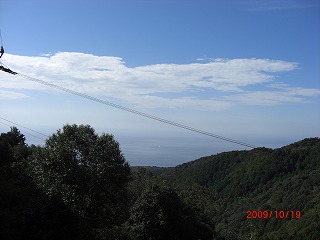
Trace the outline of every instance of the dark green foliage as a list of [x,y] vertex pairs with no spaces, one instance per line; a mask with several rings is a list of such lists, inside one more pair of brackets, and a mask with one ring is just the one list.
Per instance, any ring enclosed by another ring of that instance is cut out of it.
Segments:
[[[220,232],[227,238],[245,239],[252,235],[259,239],[299,239],[317,239],[319,227],[319,208],[320,196],[319,192],[320,180],[320,138],[309,138],[275,150],[263,148],[259,148],[249,151],[236,151],[223,153],[201,159],[181,165],[162,173],[162,176],[166,176],[176,183],[184,185],[198,184],[209,189],[218,196],[217,202],[208,205],[217,210],[216,215],[212,217],[216,223],[216,231]],[[299,219],[254,219],[250,222],[246,218],[246,210],[300,210],[303,216]]]
[[47,196],[37,189],[33,182],[31,177],[27,175],[24,168],[25,160],[31,153],[33,148],[26,145],[24,141],[24,137],[16,128],[12,128],[10,132],[1,134],[0,139],[0,157],[1,161],[0,170],[0,239],[8,239],[12,240],[19,239],[77,239],[85,239],[86,234],[82,227],[81,220],[78,216],[72,213],[63,203],[60,199]]
[[[105,240],[114,239],[120,240],[167,239],[308,239],[318,239],[320,228],[320,138],[306,139],[275,150],[263,148],[259,148],[248,151],[233,151],[202,158],[173,168],[161,168],[153,167],[143,168],[135,167],[131,176],[130,169],[121,152],[119,145],[111,135],[105,134],[98,136],[90,126],[67,125],[47,139],[45,147],[27,146],[23,135],[14,126],[10,132],[0,134],[0,239],[53,239]],[[300,219],[246,219],[247,210],[298,210],[302,213]]]
[[94,229],[107,228],[111,229],[121,223],[126,216],[128,207],[126,201],[127,195],[125,187],[129,179],[130,169],[120,150],[118,142],[115,141],[112,135],[103,134],[99,137],[90,126],[67,125],[49,138],[43,148],[37,148],[29,159],[28,164],[28,168],[36,183],[48,196],[56,195],[60,197],[67,206],[74,212],[85,218],[90,227]]
[[29,154],[29,150],[26,145],[25,142],[25,138],[16,127],[12,127],[10,132],[6,133],[1,133],[0,138],[0,166],[2,169],[8,167],[10,167],[10,164],[14,162],[19,162],[26,158]]
[[138,239],[145,240],[153,240],[170,239],[175,240],[182,239],[212,239],[212,231],[210,226],[204,224],[197,219],[197,217],[192,209],[187,207],[181,200],[177,193],[172,188],[162,188],[156,185],[148,187],[137,200],[132,209],[130,221],[132,225],[133,231]]
[[136,168],[129,186],[130,194],[133,198],[131,200],[131,214],[129,224],[129,229],[134,239],[221,239],[218,234],[213,231],[214,224],[209,217],[214,215],[215,211],[213,208],[207,208],[207,202],[215,202],[216,198],[208,189],[198,186],[185,186],[175,185],[166,178],[155,175],[148,169],[150,168]]

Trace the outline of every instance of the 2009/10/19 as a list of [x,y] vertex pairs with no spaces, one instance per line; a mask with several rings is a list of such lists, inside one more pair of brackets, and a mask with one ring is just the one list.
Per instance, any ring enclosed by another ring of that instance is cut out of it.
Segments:
[[247,213],[246,218],[249,219],[256,219],[256,218],[260,219],[265,218],[265,219],[275,217],[273,218],[280,219],[285,219],[283,218],[289,219],[287,218],[294,219],[294,218],[299,219],[301,216],[301,212],[298,210],[289,210],[285,211],[281,210],[258,210],[249,210],[245,213]]

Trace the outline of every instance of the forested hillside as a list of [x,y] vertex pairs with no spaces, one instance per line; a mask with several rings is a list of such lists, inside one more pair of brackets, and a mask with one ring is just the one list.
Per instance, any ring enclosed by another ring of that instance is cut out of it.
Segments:
[[[216,210],[212,217],[216,223],[216,230],[227,238],[239,238],[247,239],[253,237],[260,239],[318,239],[320,235],[320,138],[309,138],[275,150],[263,148],[259,148],[248,151],[238,151],[226,152],[192,161],[168,170],[161,174],[167,177],[172,181],[181,185],[190,185],[197,184],[211,190],[217,197],[217,201],[207,204]],[[273,216],[266,218],[247,219],[247,210],[262,210],[273,211]],[[279,216],[280,211],[289,212],[288,217]],[[296,216],[296,213],[301,213],[301,216]]]
[[110,239],[147,240],[173,240],[252,239],[319,239],[320,227],[320,138],[306,139],[275,150],[263,148],[259,148],[248,151],[233,151],[206,157],[180,165],[174,168],[138,167],[131,168],[122,153],[119,143],[109,134],[98,135],[89,125],[66,125],[48,138],[44,146],[27,145],[23,134],[13,126],[11,131],[0,135],[0,239],[44,239],[48,240],[61,239],[106,240]]
[[179,192],[173,185],[161,178],[155,176],[140,168],[133,174],[120,149],[119,143],[109,134],[98,135],[93,128],[87,125],[66,125],[47,139],[44,146],[28,146],[25,142],[25,138],[16,127],[12,127],[11,131],[0,135],[0,239],[21,240],[21,239],[46,240],[143,240],[179,239],[183,240],[204,239],[202,240],[221,239],[214,231],[214,223],[205,214],[195,201],[191,201],[186,190]]

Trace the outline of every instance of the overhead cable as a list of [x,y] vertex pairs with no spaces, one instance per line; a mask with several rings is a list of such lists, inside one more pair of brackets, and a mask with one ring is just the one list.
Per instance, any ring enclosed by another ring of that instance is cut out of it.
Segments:
[[202,130],[198,129],[188,126],[175,122],[162,118],[142,112],[126,107],[107,101],[98,98],[66,88],[58,85],[41,80],[24,74],[18,73],[18,76],[47,86],[53,88],[81,97],[86,99],[106,105],[125,111],[141,116],[154,120],[170,125],[191,131],[204,135],[222,140],[230,142],[236,144],[251,148],[256,148],[257,146],[229,138],[225,137],[212,133]]
[[0,116],[0,120],[1,119],[5,121],[9,122],[17,126],[24,128],[28,130],[36,133],[45,137],[50,137],[47,135],[42,133],[27,127],[21,125],[11,121]]
[[[233,139],[225,137],[212,133],[185,125],[175,122],[162,118],[142,112],[126,107],[107,101],[98,98],[82,93],[48,82],[23,74],[15,72],[14,73],[14,74],[26,79],[45,85],[49,87],[57,89],[86,99],[103,104],[109,106],[125,111],[144,117],[164,123],[170,125],[174,126],[191,131],[204,135],[222,140],[230,142],[236,144],[251,148],[257,148],[257,146],[243,142]],[[8,69],[11,71],[9,68]],[[4,71],[7,72],[9,71]]]
[[[13,123],[13,124],[29,130],[42,135],[48,137],[47,135],[41,133],[31,129],[18,124],[2,118],[0,117],[2,119],[8,122]],[[24,130],[23,130],[19,129],[26,134],[27,134],[33,137],[37,138],[41,140],[45,141],[47,140],[43,138],[30,133]],[[8,124],[1,121],[0,122],[0,123],[9,127],[13,127],[12,126]]]

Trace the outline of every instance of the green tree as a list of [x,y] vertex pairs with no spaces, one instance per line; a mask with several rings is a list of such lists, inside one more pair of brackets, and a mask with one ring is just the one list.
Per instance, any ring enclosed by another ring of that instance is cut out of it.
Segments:
[[10,166],[9,165],[14,162],[19,162],[26,158],[27,157],[29,153],[27,145],[25,143],[25,136],[22,134],[20,132],[16,127],[11,127],[10,131],[6,133],[1,133],[0,138],[0,167]]
[[122,222],[127,215],[126,186],[129,179],[130,171],[129,166],[120,150],[119,143],[114,139],[112,135],[106,134],[99,136],[95,133],[94,129],[88,125],[65,125],[62,130],[59,130],[48,139],[44,147],[38,147],[31,156],[28,163],[28,168],[38,186],[45,191],[48,196],[56,195],[60,197],[67,206],[74,212],[85,218],[92,229],[111,229]]
[[29,147],[25,142],[25,138],[16,127],[12,127],[10,132],[0,134],[0,228],[0,239],[35,239],[33,240],[44,239],[50,240],[59,239],[88,239],[89,233],[86,233],[80,217],[69,210],[59,198],[46,196],[38,189],[33,182],[31,177],[26,174],[25,167],[25,160],[32,151],[33,147]]
[[174,240],[183,239],[213,239],[213,232],[210,227],[199,220],[194,211],[182,202],[179,196],[172,188],[160,187],[157,184],[152,186],[149,186],[137,200],[132,209],[130,220],[133,231],[138,239],[145,240],[155,240],[170,239]]

